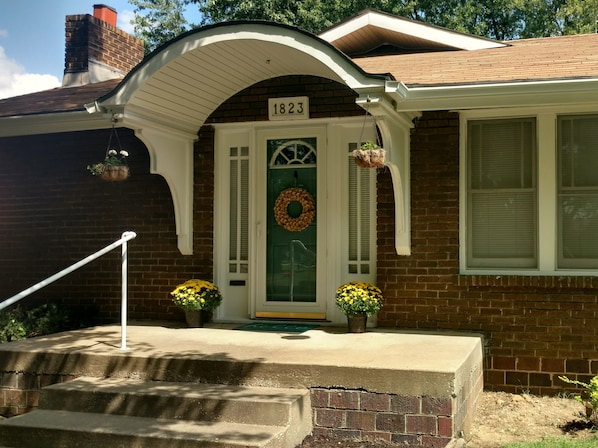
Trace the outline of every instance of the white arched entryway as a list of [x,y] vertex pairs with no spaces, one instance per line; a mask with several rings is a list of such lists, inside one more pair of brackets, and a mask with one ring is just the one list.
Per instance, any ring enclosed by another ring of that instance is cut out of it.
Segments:
[[[264,80],[293,75],[308,75],[332,80],[347,86],[359,94],[358,103],[371,113],[382,135],[388,154],[387,161],[395,188],[397,223],[397,252],[409,254],[408,196],[409,136],[412,115],[397,114],[386,90],[397,85],[389,76],[367,74],[333,46],[313,35],[291,27],[263,22],[234,22],[205,28],[185,34],[156,51],[128,75],[114,91],[87,107],[89,111],[117,118],[119,125],[133,129],[149,150],[152,172],[162,175],[167,181],[173,198],[179,249],[183,254],[193,254],[193,146],[199,129],[220,104],[242,90]],[[340,224],[339,211],[332,211],[346,200],[333,179],[346,177],[346,170],[335,173],[331,157],[342,157],[346,168],[347,148],[359,141],[361,122],[354,119],[332,122],[313,120],[308,115],[291,126],[283,124],[289,117],[251,127],[217,127],[217,153],[228,153],[236,138],[242,135],[244,148],[265,148],[270,141],[300,138],[300,145],[315,144],[320,152],[317,177],[313,181],[324,194],[318,198],[318,249],[313,255],[318,264],[317,301],[297,308],[302,316],[314,316],[334,321],[342,318],[331,311],[330,301],[338,282],[353,278],[339,275],[338,262],[324,254],[343,251],[342,244],[330,238]],[[239,298],[229,300],[220,312],[229,320],[277,313],[277,305],[267,302],[266,283],[268,276],[268,243],[264,208],[268,187],[260,181],[269,177],[265,166],[258,165],[252,172],[255,180],[251,190],[253,195],[247,199],[256,211],[250,224],[251,272]],[[227,249],[226,237],[220,231],[229,218],[230,208],[222,209],[224,198],[216,198],[215,223],[215,273],[224,285],[234,284],[236,277],[222,274],[229,262],[220,257]],[[375,265],[355,273],[355,278],[375,280]],[[293,299],[306,292],[299,292],[298,280],[291,285]],[[371,228],[374,251],[370,258],[375,258],[375,219]],[[375,195],[371,196],[371,212],[375,217]],[[227,295],[231,298],[242,289],[234,287]],[[255,158],[268,157],[255,149]],[[229,178],[222,171],[215,179]],[[217,193],[229,187],[216,185]],[[287,307],[286,314],[294,314],[293,307]],[[332,138],[336,139],[334,146],[326,143]],[[303,167],[302,176],[309,171],[309,167]],[[217,169],[224,163],[216,159]],[[306,250],[297,243],[297,250]]]

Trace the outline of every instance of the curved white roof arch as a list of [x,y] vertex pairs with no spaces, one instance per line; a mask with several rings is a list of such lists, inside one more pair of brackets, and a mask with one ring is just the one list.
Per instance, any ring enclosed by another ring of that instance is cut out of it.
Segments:
[[327,42],[312,34],[290,26],[258,21],[240,21],[213,25],[189,32],[157,49],[129,74],[113,92],[98,100],[92,110],[124,112],[124,125],[128,117],[168,128],[174,131],[196,133],[207,117],[224,101],[241,90],[266,79],[290,75],[310,75],[322,77],[340,82],[357,91],[383,90],[386,81],[392,77],[385,75],[367,74],[349,58]]
[[107,114],[118,117],[119,125],[134,129],[136,134],[145,144],[150,155],[150,172],[164,176],[170,188],[174,206],[179,250],[184,254],[193,254],[193,145],[199,130],[209,116],[227,99],[246,88],[265,80],[288,75],[306,75],[317,76],[337,81],[362,94],[377,93],[383,95],[390,76],[368,74],[332,45],[312,34],[293,27],[267,22],[252,21],[223,23],[188,32],[157,49],[132,71],[125,78],[113,91],[86,107],[89,112]]

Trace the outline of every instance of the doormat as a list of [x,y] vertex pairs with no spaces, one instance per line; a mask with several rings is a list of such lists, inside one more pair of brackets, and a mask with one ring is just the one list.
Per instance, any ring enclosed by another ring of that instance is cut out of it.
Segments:
[[302,333],[320,326],[317,324],[308,324],[288,322],[289,323],[269,322],[256,322],[233,328],[236,330],[262,332],[274,332],[297,333]]

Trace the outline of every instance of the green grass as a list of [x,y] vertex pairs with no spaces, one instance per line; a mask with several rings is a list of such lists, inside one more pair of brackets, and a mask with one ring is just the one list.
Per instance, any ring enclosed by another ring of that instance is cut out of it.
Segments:
[[594,448],[598,447],[598,437],[594,437],[586,440],[572,440],[568,438],[559,438],[547,439],[542,441],[521,443],[515,443],[506,445],[502,448]]

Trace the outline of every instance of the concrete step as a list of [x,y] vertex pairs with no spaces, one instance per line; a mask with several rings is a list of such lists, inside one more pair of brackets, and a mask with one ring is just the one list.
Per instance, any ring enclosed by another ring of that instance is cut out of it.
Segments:
[[40,398],[40,408],[83,412],[104,413],[119,415],[186,420],[219,421],[280,426],[288,424],[306,412],[310,413],[309,393],[307,389],[269,388],[214,384],[157,382],[115,378],[102,379],[87,377],[82,377],[74,380],[45,387]]
[[26,414],[11,418],[4,422],[0,431],[0,441],[14,448],[94,448],[102,447],[123,448],[151,447],[156,448],[184,448],[207,447],[211,448],[234,447],[269,447],[294,446],[283,444],[285,428],[276,426],[254,425],[226,422],[194,422],[186,420],[158,419],[117,415],[85,413],[51,410],[39,410]]
[[190,447],[238,447],[295,448],[312,430],[310,397],[308,390],[190,383],[157,382],[115,378],[106,379],[83,377],[71,381],[42,388],[39,409],[30,413],[0,421],[0,444],[16,448],[42,447],[46,448],[111,447],[133,448],[138,447],[167,448]]

